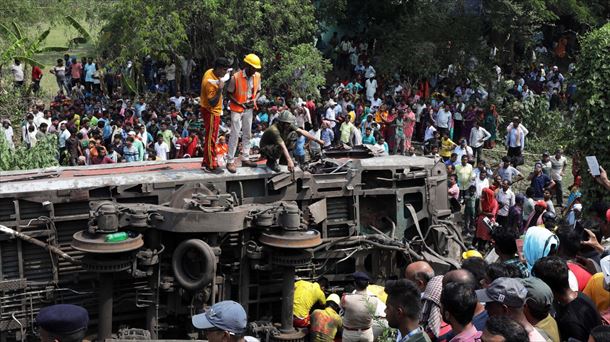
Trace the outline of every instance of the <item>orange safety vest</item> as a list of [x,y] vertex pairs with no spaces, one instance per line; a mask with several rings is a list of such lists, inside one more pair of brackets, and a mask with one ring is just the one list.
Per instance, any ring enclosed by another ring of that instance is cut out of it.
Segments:
[[[245,110],[240,104],[247,102],[247,95],[248,81],[244,69],[234,74],[235,85],[235,89],[233,93],[233,98],[239,103],[230,102],[229,107],[231,111],[241,113]],[[260,82],[260,73],[255,72],[253,76],[253,86],[251,98],[254,99],[256,98]],[[254,102],[254,108],[258,108],[256,102]]]

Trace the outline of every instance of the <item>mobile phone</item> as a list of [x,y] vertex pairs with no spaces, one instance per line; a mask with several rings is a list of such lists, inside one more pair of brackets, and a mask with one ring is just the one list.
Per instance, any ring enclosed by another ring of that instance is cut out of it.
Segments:
[[591,173],[594,177],[600,176],[600,169],[599,164],[597,160],[596,156],[586,156],[586,160],[590,171]]

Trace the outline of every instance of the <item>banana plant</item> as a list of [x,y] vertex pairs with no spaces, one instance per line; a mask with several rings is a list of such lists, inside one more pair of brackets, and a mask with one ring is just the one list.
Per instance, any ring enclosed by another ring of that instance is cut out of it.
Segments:
[[42,63],[36,60],[36,55],[48,52],[64,52],[77,45],[92,41],[92,36],[76,19],[71,16],[64,17],[68,23],[77,30],[80,36],[74,38],[69,41],[68,46],[43,46],[50,32],[50,29],[45,30],[37,37],[31,38],[24,35],[21,28],[18,23],[13,21],[10,27],[0,22],[0,36],[9,42],[9,46],[0,55],[0,65],[5,64],[14,59],[18,59],[29,65],[43,67]]
[[18,59],[31,66],[36,66],[43,67],[43,63],[36,60],[36,55],[47,52],[63,52],[68,50],[68,47],[60,46],[43,46],[46,39],[50,33],[50,29],[43,31],[38,37],[32,38],[24,35],[20,27],[16,22],[12,22],[12,27],[11,28],[0,22],[0,32],[5,40],[9,40],[9,46],[2,52],[0,63],[3,64],[7,63],[14,59]]
[[69,41],[69,47],[73,47],[79,44],[83,44],[92,41],[92,37],[88,30],[83,27],[74,17],[68,15],[65,18],[70,25],[77,30],[80,36],[73,38]]

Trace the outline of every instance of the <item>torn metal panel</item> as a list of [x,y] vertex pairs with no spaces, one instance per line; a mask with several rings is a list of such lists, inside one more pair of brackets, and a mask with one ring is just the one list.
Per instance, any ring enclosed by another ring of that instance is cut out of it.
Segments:
[[326,199],[322,199],[308,206],[309,213],[311,217],[313,222],[317,224],[323,221],[327,218],[327,214]]

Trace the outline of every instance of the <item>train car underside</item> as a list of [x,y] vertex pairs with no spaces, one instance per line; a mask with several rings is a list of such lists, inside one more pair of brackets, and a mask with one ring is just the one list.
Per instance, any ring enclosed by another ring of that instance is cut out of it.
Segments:
[[369,272],[381,285],[388,278],[401,276],[405,266],[415,260],[427,260],[441,272],[454,267],[463,247],[459,231],[450,223],[445,167],[426,158],[393,156],[364,159],[330,159],[293,173],[271,173],[264,167],[241,169],[235,174],[213,175],[201,173],[196,160],[150,162],[81,168],[64,168],[0,174],[0,342],[29,340],[35,336],[34,318],[41,307],[57,303],[73,303],[87,308],[91,318],[90,331],[91,337],[129,339],[190,339],[199,337],[190,324],[190,316],[203,311],[209,304],[226,299],[238,300],[246,309],[250,320],[250,334],[281,340],[302,340],[304,336],[292,328],[292,299],[294,278],[313,279],[322,276],[327,278],[335,291],[341,291],[350,281],[348,276],[356,270]]

